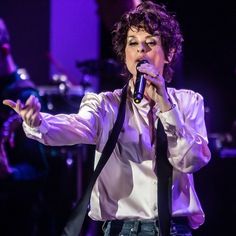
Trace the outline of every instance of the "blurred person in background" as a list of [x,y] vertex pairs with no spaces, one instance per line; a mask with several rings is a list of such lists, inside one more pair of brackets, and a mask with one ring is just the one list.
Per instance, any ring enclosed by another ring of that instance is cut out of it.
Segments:
[[[39,218],[41,213],[41,206],[43,195],[43,187],[48,170],[47,162],[44,153],[42,145],[37,142],[26,138],[21,125],[22,121],[21,117],[5,106],[3,106],[1,102],[0,107],[0,236],[33,236],[37,235]],[[12,55],[9,34],[4,20],[0,17],[0,99],[1,101],[7,98],[18,99],[26,101],[31,94],[39,98],[38,92],[34,84],[28,77],[26,73],[22,74],[15,63]]]

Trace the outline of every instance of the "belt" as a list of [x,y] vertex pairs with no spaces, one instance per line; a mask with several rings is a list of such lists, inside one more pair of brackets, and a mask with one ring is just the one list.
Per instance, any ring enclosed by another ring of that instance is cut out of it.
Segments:
[[[142,224],[151,224],[156,223],[158,225],[159,222],[158,219],[155,219],[151,220],[153,219],[148,220],[150,219],[144,220],[132,220],[129,219],[125,220],[109,220],[105,222],[111,222],[111,224],[118,224],[116,225],[121,224],[128,223],[132,224],[134,222],[138,222]],[[187,217],[183,217],[185,216],[181,217],[172,217],[171,220],[173,223],[180,224],[188,224],[188,220]]]
[[[159,223],[158,219],[148,220],[132,220],[129,219],[125,220],[109,220],[105,222],[103,226],[105,228],[109,223],[110,225],[111,230],[113,230],[113,229],[117,231],[121,230],[123,226],[129,227],[132,228],[144,227],[149,226],[154,228],[158,228],[159,227]],[[188,225],[188,222],[187,217],[172,217],[171,220],[172,224],[183,225]]]

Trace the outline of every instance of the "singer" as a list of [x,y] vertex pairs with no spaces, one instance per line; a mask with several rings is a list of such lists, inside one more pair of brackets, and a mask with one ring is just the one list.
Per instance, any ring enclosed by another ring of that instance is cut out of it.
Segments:
[[[112,152],[106,164],[99,175],[93,187],[90,201],[89,216],[94,220],[103,222],[104,236],[132,235],[157,236],[173,236],[191,236],[191,229],[195,229],[204,223],[205,217],[193,184],[193,173],[207,164],[210,159],[210,154],[204,118],[204,107],[203,98],[199,93],[188,90],[178,90],[165,86],[172,78],[174,64],[181,52],[181,47],[183,39],[178,22],[174,16],[167,11],[166,7],[149,1],[144,1],[133,10],[126,13],[115,25],[112,33],[114,50],[123,63],[126,70],[127,84],[123,89],[117,89],[113,92],[89,93],[84,96],[78,114],[63,114],[53,115],[40,112],[40,104],[36,98],[32,96],[24,103],[20,101],[5,100],[4,104],[10,106],[22,117],[24,130],[27,136],[44,144],[53,146],[83,143],[96,145],[95,167],[100,159],[115,123],[117,116],[121,128],[116,130],[119,134]],[[78,220],[68,226],[63,234],[69,236],[78,236],[77,230],[70,230],[81,222]],[[138,99],[138,104],[134,100],[134,95],[141,90],[141,95]],[[135,88],[140,78],[146,81]]]

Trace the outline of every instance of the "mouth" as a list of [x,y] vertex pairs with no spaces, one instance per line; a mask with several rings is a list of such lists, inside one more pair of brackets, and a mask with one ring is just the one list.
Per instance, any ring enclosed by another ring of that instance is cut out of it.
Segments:
[[145,61],[145,62],[149,63],[149,60],[147,58],[143,57],[142,58],[138,58],[135,62],[137,64],[141,62],[141,61]]
[[136,63],[137,63],[143,60],[145,60],[147,59],[143,57],[141,58],[136,59]]

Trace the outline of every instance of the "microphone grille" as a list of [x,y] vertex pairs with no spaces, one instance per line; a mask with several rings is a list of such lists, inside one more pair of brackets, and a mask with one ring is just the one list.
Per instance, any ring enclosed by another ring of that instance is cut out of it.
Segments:
[[150,63],[148,61],[144,59],[145,60],[140,60],[137,64],[136,68],[143,64],[148,63]]

